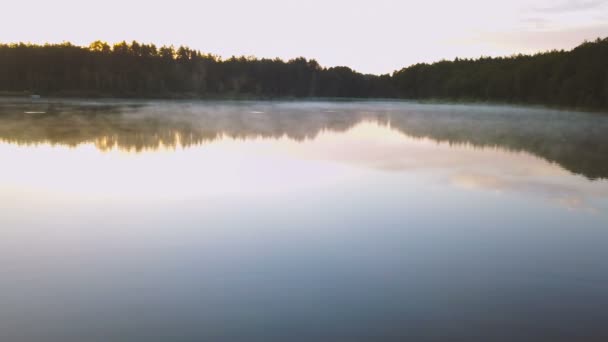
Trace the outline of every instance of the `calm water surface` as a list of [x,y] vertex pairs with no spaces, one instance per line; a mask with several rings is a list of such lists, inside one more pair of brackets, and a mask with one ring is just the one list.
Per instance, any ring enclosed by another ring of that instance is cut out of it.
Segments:
[[530,108],[419,104],[396,102],[168,102],[30,101],[4,100],[0,103],[0,341],[418,341],[606,341],[608,334],[608,116]]

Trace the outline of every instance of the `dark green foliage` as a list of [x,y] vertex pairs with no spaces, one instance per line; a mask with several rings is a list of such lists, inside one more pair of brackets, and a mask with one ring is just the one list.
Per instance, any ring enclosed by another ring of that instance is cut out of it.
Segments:
[[393,73],[394,84],[399,90],[399,97],[414,99],[427,99],[436,98],[527,103],[586,108],[608,108],[608,38],[584,43],[571,51],[552,51],[531,56],[521,55],[505,58],[481,58],[476,60],[460,59],[453,61],[444,61],[432,64],[418,64]]
[[109,96],[128,97],[249,97],[262,98],[285,97],[345,97],[368,98],[449,99],[541,104],[572,107],[608,109],[608,38],[584,43],[571,51],[552,51],[531,56],[521,55],[504,58],[459,59],[428,64],[417,64],[388,75],[377,76],[360,74],[346,67],[323,68],[314,60],[298,58],[286,62],[279,59],[259,59],[247,57],[233,57],[226,60],[184,47],[157,47],[151,44],[121,42],[112,46],[100,41],[92,43],[88,48],[75,46],[68,43],[44,46],[23,44],[0,45],[0,92],[26,92],[47,95]]
[[154,45],[121,42],[110,46],[104,42],[96,41],[87,48],[75,46],[68,43],[44,46],[20,44],[0,45],[0,91],[11,92],[26,92],[50,95],[64,95],[138,97],[204,97],[227,96],[276,97],[375,97],[395,95],[390,86],[390,76],[363,75],[344,67],[322,68],[316,61],[297,58],[286,62],[279,59],[260,59],[241,57],[233,57],[226,60],[181,46],[176,49],[171,46],[158,48]]

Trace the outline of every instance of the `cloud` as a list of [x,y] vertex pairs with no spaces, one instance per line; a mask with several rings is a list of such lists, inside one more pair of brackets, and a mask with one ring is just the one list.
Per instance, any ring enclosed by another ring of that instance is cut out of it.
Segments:
[[571,0],[559,2],[553,5],[533,8],[535,12],[556,13],[570,12],[577,11],[581,11],[595,9],[602,6],[608,2],[605,0]]

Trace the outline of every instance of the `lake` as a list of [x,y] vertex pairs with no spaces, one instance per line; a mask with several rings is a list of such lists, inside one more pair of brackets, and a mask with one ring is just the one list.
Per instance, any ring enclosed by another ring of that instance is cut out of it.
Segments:
[[606,341],[608,334],[608,115],[511,106],[427,104],[394,101],[284,102],[31,100],[5,99],[0,102],[0,341],[471,341]]

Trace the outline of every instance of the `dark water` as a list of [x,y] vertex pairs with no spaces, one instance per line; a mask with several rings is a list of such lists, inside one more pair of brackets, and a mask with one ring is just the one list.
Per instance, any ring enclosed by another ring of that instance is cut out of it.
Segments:
[[123,102],[65,101],[35,102],[3,100],[0,104],[0,341],[504,341],[608,341],[608,116],[540,109],[490,106],[428,105],[397,102]]

